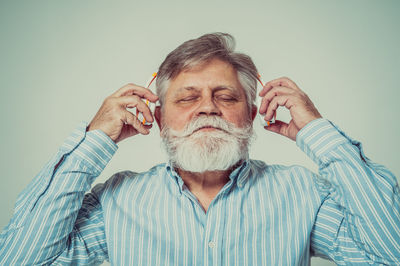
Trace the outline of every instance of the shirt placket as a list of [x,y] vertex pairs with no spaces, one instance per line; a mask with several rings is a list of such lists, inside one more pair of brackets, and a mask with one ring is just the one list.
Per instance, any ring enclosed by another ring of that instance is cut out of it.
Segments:
[[194,195],[187,189],[183,189],[183,195],[187,196],[190,200],[194,202],[196,207],[195,210],[199,214],[198,217],[201,217],[202,221],[200,221],[203,228],[202,232],[202,236],[203,244],[202,242],[203,252],[203,261],[202,265],[211,266],[221,265],[222,253],[222,247],[223,235],[225,224],[225,218],[226,214],[225,211],[226,191],[230,186],[231,180],[227,185],[228,187],[224,187],[211,203],[208,208],[207,212],[206,214],[198,201]]
[[210,205],[207,212],[206,217],[206,223],[204,233],[203,243],[204,255],[204,265],[209,266],[213,266],[222,265],[221,258],[222,260],[222,245],[223,235],[225,224],[225,218],[226,214],[224,210],[225,202],[226,201],[224,195],[226,193],[219,193]]

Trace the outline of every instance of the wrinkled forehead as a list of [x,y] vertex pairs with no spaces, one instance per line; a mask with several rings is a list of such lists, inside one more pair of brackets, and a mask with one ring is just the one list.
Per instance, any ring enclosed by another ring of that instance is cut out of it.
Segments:
[[167,71],[165,71],[167,75],[167,79],[171,80],[178,76],[181,72],[203,67],[215,61],[225,62],[227,64],[233,67],[235,66],[227,59],[227,58],[214,53],[209,53],[211,54],[199,54],[196,56],[185,58],[185,60],[179,61],[175,61],[170,67]]
[[225,88],[235,90],[244,95],[244,90],[238,77],[238,73],[231,64],[225,62],[217,59],[209,61],[199,64],[195,65],[182,71],[173,79],[169,80],[167,90],[167,94],[170,94],[171,90],[177,90],[187,89],[198,90],[206,88]]

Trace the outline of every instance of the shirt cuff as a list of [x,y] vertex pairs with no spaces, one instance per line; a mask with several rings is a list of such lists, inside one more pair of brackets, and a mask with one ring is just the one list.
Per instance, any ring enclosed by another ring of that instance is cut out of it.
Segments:
[[296,143],[299,148],[309,156],[312,160],[318,164],[321,164],[320,158],[324,155],[328,153],[336,147],[345,143],[351,143],[352,141],[338,128],[334,124],[328,120],[323,118],[319,118],[314,120],[309,123],[299,131],[296,137]]
[[101,172],[112,158],[118,148],[118,147],[111,138],[108,137],[103,131],[99,130],[95,130],[86,132],[87,124],[86,122],[82,122],[65,141],[61,147],[60,150],[65,154],[71,153],[71,155],[74,155],[85,161],[90,167],[94,168],[97,172]]

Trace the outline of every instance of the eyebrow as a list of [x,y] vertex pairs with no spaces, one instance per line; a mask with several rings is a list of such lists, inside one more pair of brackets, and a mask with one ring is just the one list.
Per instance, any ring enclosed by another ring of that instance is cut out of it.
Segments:
[[195,91],[202,90],[198,88],[193,86],[186,86],[188,87],[183,87],[178,89],[176,92],[179,92],[187,90],[188,91]]
[[[181,97],[182,93],[187,92],[192,92],[199,93],[201,90],[201,88],[194,86],[184,86],[186,87],[181,87],[176,90],[170,97],[174,99]],[[242,98],[241,95],[239,88],[223,85],[220,85],[213,88],[213,93],[223,90],[228,90],[235,96],[233,97]]]
[[191,86],[186,86],[188,87],[183,87],[179,88],[172,93],[171,97],[176,98],[174,97],[178,97],[181,94],[186,91],[198,91],[201,89]]
[[[228,90],[233,91],[231,92],[237,93],[238,89],[239,88],[223,85],[219,85],[221,86],[217,86],[212,89],[213,91]],[[189,86],[185,87],[182,87],[176,90],[176,93],[175,91],[174,95],[178,94],[183,91],[200,91],[201,89],[197,87],[193,86]]]

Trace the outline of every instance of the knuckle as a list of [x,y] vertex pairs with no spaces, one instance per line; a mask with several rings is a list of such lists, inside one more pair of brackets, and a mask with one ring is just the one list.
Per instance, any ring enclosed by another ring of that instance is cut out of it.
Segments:
[[127,104],[129,104],[136,103],[137,99],[136,99],[135,95],[128,95],[124,96],[121,97],[123,97],[123,101]]
[[140,97],[139,96],[134,94],[134,95],[131,96],[131,98],[134,102],[135,101],[139,103],[142,102]]
[[112,96],[110,96],[106,97],[103,101],[103,105],[107,104],[109,101],[111,97]]
[[112,105],[115,101],[115,97],[109,96],[105,98],[104,103],[104,104],[108,105]]
[[132,122],[133,122],[133,124],[136,129],[139,129],[141,123],[140,123],[139,119],[135,116],[135,117]]
[[132,120],[130,115],[129,112],[124,112],[122,116],[123,116],[124,119],[129,125],[131,121]]

